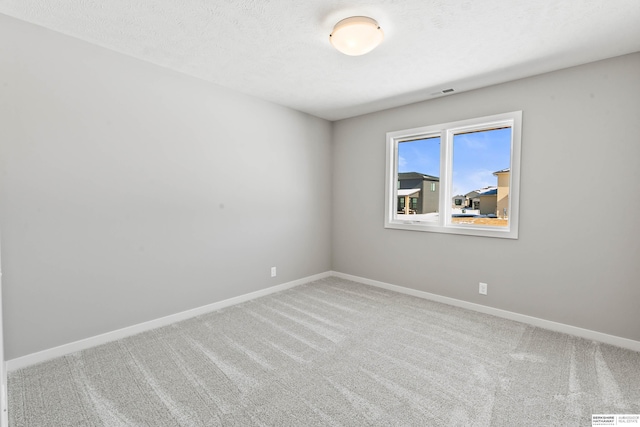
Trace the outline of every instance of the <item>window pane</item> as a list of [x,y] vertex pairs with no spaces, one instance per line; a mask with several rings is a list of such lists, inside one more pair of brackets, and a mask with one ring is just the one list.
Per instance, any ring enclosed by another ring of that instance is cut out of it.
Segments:
[[397,219],[410,219],[414,221],[437,221],[439,209],[440,163],[440,137],[432,137],[399,142],[396,170],[398,171],[398,187]]
[[453,139],[452,192],[453,197],[452,210],[452,224],[471,224],[485,226],[507,227],[509,214],[509,192],[512,127],[485,130],[455,134]]

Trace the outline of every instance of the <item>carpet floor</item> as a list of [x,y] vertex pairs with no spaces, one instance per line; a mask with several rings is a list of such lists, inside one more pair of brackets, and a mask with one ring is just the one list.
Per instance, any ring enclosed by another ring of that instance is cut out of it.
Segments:
[[410,296],[331,277],[9,373],[8,386],[10,427],[81,426],[540,426],[591,426],[591,414],[640,414],[640,353]]

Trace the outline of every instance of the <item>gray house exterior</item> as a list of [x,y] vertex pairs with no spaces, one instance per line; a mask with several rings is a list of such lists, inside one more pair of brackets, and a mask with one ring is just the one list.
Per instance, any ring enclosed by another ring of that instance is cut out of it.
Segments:
[[429,175],[416,172],[407,172],[405,173],[398,173],[398,188],[399,192],[397,209],[399,213],[411,213],[422,214],[439,212],[439,178]]

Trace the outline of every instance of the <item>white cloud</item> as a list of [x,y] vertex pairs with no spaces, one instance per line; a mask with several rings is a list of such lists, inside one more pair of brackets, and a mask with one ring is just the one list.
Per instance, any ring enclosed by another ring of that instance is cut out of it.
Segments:
[[493,171],[484,169],[477,169],[461,176],[457,173],[454,172],[453,182],[453,186],[452,190],[454,195],[463,194],[479,189],[490,186],[497,186],[497,178],[493,175]]
[[404,157],[400,156],[398,158],[398,169],[401,170],[407,165],[407,161]]
[[488,139],[486,134],[480,133],[476,133],[474,134],[470,134],[474,136],[472,138],[468,135],[460,135],[459,138],[461,138],[463,143],[465,144],[467,148],[478,150],[486,150],[488,147]]

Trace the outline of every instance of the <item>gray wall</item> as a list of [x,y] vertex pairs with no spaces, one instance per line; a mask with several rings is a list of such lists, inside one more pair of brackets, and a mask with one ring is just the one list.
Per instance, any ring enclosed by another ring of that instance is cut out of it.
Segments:
[[[621,57],[482,89],[337,122],[334,126],[334,175],[332,261],[334,270],[636,340],[640,340],[640,171],[640,53]],[[523,110],[522,160],[519,240],[513,240],[384,229],[385,132],[506,112]],[[595,210],[579,206],[572,212],[567,197],[573,200],[597,199]],[[488,296],[478,295],[478,281],[488,282]],[[357,210],[344,208],[357,205]]]
[[[331,123],[249,97],[0,15],[0,217],[6,358],[9,359],[322,272],[330,270]],[[278,266],[278,278],[270,279],[270,266]]]

